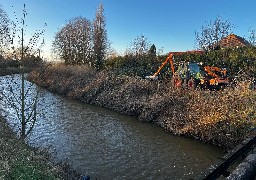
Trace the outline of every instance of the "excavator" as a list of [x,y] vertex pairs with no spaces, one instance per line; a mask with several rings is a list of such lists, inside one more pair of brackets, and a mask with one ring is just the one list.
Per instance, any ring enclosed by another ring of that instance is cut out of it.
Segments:
[[[198,87],[198,86],[204,89],[219,89],[229,84],[229,81],[227,77],[227,73],[226,69],[218,68],[220,67],[210,66],[203,66],[203,63],[188,62],[182,61],[184,62],[179,62],[177,67],[174,66],[174,56],[177,55],[184,53],[204,53],[200,51],[194,51],[192,52],[179,52],[169,53],[169,55],[154,74],[151,76],[146,76],[145,78],[156,80],[157,79],[159,74],[163,68],[165,66],[169,63],[171,67],[172,75],[172,79],[174,87],[180,87],[185,86],[186,88],[190,88],[190,89]],[[176,71],[174,70],[177,69]]]

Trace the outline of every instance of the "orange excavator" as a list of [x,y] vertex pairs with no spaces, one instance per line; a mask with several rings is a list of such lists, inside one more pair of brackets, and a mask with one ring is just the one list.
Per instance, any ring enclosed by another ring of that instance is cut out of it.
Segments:
[[222,69],[218,67],[210,66],[204,66],[204,69],[207,74],[209,81],[209,85],[220,85],[218,84],[223,85],[221,84],[226,85],[229,83],[229,82],[227,78],[227,73],[226,69]]
[[[198,53],[202,54],[204,52],[200,51],[189,51],[185,52],[178,52],[170,53],[169,55],[154,74],[151,76],[146,76],[146,78],[153,79],[155,80],[158,79],[158,75],[161,71],[165,65],[170,64],[172,73],[173,83],[175,87],[180,87],[183,85],[188,88],[193,88],[199,86],[203,88],[212,89],[218,89],[221,87],[225,86],[230,83],[229,82],[227,77],[227,73],[226,69],[222,69],[218,67],[210,66],[203,66],[202,63],[188,62],[181,62],[179,63],[177,68],[175,68],[174,63],[174,55],[177,55],[187,53]],[[177,69],[176,71],[174,70]]]
[[173,72],[175,72],[173,60],[173,55],[171,52],[168,57],[166,59],[161,65],[157,71],[158,72],[156,72],[151,76],[146,76],[147,79],[154,79],[154,80],[158,79],[158,76],[157,76],[161,71],[164,66],[169,63],[171,67],[173,75],[176,74]]

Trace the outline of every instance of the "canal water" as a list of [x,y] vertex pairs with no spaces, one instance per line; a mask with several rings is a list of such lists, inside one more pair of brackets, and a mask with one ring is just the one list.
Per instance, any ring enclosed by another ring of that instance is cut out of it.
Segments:
[[[165,132],[163,129],[151,124],[139,122],[136,118],[119,114],[106,109],[89,105],[65,98],[33,85],[29,87],[33,90],[40,89],[40,93],[38,107],[39,116],[35,125],[33,132],[29,138],[28,143],[35,147],[46,148],[53,154],[56,161],[64,161],[68,163],[81,174],[89,175],[94,179],[179,179],[188,179],[197,177],[203,171],[214,163],[218,158],[223,156],[223,151],[218,147],[188,138],[177,137]],[[11,126],[16,131],[18,131],[18,120],[12,108],[2,99],[0,103],[1,114],[7,117]],[[10,85],[18,92],[18,88],[15,82],[20,81],[17,74],[12,81],[10,76],[0,77],[0,90],[5,93]],[[31,84],[26,81],[26,85]]]

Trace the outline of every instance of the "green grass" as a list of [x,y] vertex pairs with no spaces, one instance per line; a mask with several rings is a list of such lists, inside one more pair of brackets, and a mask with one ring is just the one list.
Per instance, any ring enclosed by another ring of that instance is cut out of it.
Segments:
[[11,169],[9,173],[6,175],[6,179],[18,179],[25,180],[29,179],[38,180],[44,180],[42,179],[48,180],[52,180],[56,179],[54,175],[48,172],[47,168],[46,166],[42,164],[37,162],[36,164],[35,162],[31,163],[30,161],[18,161]]
[[0,118],[0,180],[17,180],[15,179],[24,180],[41,180],[70,179],[79,179],[79,175],[71,169],[68,165],[62,164],[57,165],[52,162],[49,157],[50,157],[48,153],[43,150],[36,149],[29,146],[23,141],[17,138],[8,126],[5,120]]
[[5,138],[1,135],[1,162],[2,166],[0,169],[0,179],[13,180],[19,179],[22,180],[38,180],[47,179],[52,180],[57,179],[57,173],[55,172],[53,167],[44,156],[39,153],[36,153],[23,142],[17,139],[13,136],[8,136]]

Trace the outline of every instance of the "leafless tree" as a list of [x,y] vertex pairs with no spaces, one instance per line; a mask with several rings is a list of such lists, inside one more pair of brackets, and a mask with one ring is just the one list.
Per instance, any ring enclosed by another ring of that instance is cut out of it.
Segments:
[[217,17],[214,21],[210,21],[209,23],[204,26],[202,26],[200,31],[198,33],[196,30],[195,35],[196,39],[195,40],[195,44],[198,49],[208,50],[212,50],[218,48],[218,47],[220,40],[227,36],[231,33],[234,26],[231,22],[222,18],[221,16],[217,16]]
[[249,39],[248,37],[249,42],[252,46],[256,46],[256,29],[254,28],[250,28],[249,31]]
[[9,42],[8,38],[9,26],[9,21],[10,21],[6,13],[1,7],[0,5],[0,54],[2,55],[6,46],[8,46]]
[[37,117],[37,104],[39,93],[39,91],[34,89],[31,83],[30,84],[25,81],[25,73],[24,69],[25,65],[24,60],[26,56],[33,55],[32,52],[37,52],[38,48],[44,44],[44,39],[40,45],[40,38],[44,33],[44,29],[40,31],[36,31],[30,39],[28,43],[25,43],[25,38],[26,24],[25,24],[27,13],[24,3],[23,15],[20,21],[15,17],[16,21],[11,21],[11,27],[6,35],[11,47],[13,57],[12,58],[20,61],[20,78],[13,77],[9,83],[8,88],[0,90],[0,95],[4,97],[4,98],[14,111],[16,113],[17,117],[20,122],[19,125],[20,135],[21,139],[25,139],[29,135],[33,128],[35,124]]
[[133,42],[132,42],[130,47],[126,50],[126,54],[127,53],[137,58],[143,57],[143,56],[147,55],[150,49],[150,45],[148,44],[150,44],[147,38],[143,35],[143,34],[135,38]]
[[92,54],[92,42],[91,38],[92,30],[90,21],[85,18],[80,17],[76,17],[68,21],[68,23],[57,32],[53,43],[53,49],[60,57],[64,59],[66,64],[73,64],[71,65],[80,64],[85,64],[90,62]]
[[104,61],[106,57],[107,47],[108,49],[108,43],[106,27],[106,19],[104,13],[104,9],[103,4],[100,4],[96,12],[96,16],[94,21],[93,24],[93,47],[95,62],[94,64],[97,69],[101,69],[103,66]]

